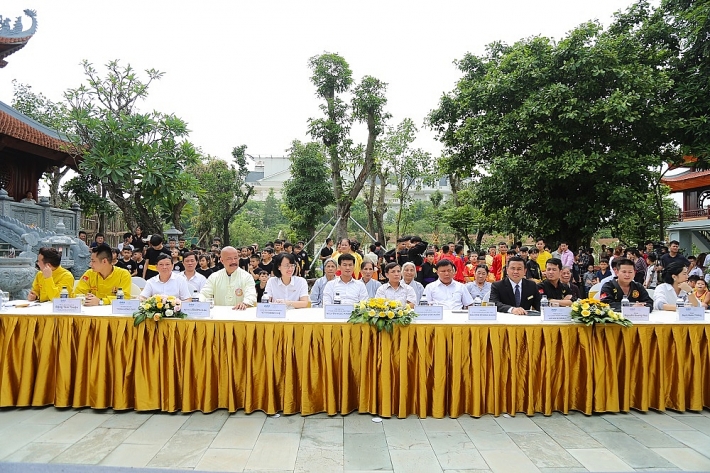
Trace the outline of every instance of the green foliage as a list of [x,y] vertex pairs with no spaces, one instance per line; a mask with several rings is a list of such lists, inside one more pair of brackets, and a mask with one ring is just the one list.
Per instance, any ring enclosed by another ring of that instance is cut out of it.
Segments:
[[68,118],[69,112],[65,103],[61,102],[54,102],[41,93],[36,93],[32,91],[32,86],[18,82],[13,78],[13,94],[12,107],[21,113],[58,132],[65,133],[69,131],[70,123]]
[[65,97],[69,103],[71,126],[76,133],[72,138],[83,159],[80,166],[81,174],[93,176],[101,182],[112,200],[121,210],[130,228],[140,223],[147,233],[162,233],[164,221],[171,220],[176,227],[180,227],[180,213],[189,196],[194,195],[198,185],[197,180],[186,168],[197,163],[199,156],[193,145],[187,140],[188,130],[185,122],[173,115],[157,112],[139,113],[136,102],[147,97],[149,85],[163,74],[153,69],[145,71],[148,80],[143,81],[129,65],[122,67],[117,60],[106,64],[107,72],[104,77],[87,61],[82,62],[87,83],[66,92]]
[[63,201],[75,201],[79,202],[83,212],[86,215],[105,215],[111,213],[115,209],[107,199],[101,197],[100,182],[94,175],[86,175],[84,176],[76,176],[68,180],[62,187]]
[[299,235],[310,240],[317,224],[323,215],[326,207],[334,202],[332,187],[324,153],[323,145],[313,142],[304,144],[294,139],[289,150],[289,158],[291,162],[291,178],[284,183],[284,214],[289,218],[291,226]]
[[484,56],[466,55],[458,64],[463,76],[453,91],[441,98],[439,107],[430,114],[429,121],[450,154],[444,170],[474,177],[482,170],[475,187],[476,204],[487,214],[496,214],[496,227],[499,231],[544,235],[570,240],[573,247],[591,238],[595,231],[634,209],[634,202],[642,199],[657,175],[650,167],[659,167],[667,149],[667,93],[673,85],[669,72],[657,66],[659,59],[656,50],[648,48],[634,22],[623,16],[606,32],[596,23],[586,23],[572,31],[559,43],[540,37],[522,40],[511,46],[499,43],[490,44]]

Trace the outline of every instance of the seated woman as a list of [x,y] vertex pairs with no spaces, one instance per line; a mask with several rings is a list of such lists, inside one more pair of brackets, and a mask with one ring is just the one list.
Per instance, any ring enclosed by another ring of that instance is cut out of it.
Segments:
[[311,307],[323,307],[323,292],[325,285],[336,277],[337,263],[331,258],[327,258],[324,263],[324,276],[316,280],[313,286],[310,298],[311,300]]
[[59,297],[62,287],[66,286],[69,293],[69,297],[72,297],[74,292],[74,278],[71,273],[60,265],[61,261],[61,255],[55,248],[47,247],[39,248],[37,263],[39,270],[32,285],[32,289],[26,298],[30,301],[36,301],[43,302],[50,301]]
[[418,305],[422,294],[424,290],[424,286],[420,282],[415,279],[417,275],[416,267],[414,263],[410,262],[406,262],[402,267],[402,275],[404,284],[408,285],[414,289],[416,296],[415,305]]
[[371,298],[375,297],[377,290],[381,285],[381,283],[372,278],[375,271],[374,263],[368,260],[363,262],[361,266],[361,274],[362,276],[361,281],[365,284],[369,297]]
[[274,258],[273,277],[268,280],[265,290],[270,295],[273,302],[286,304],[290,307],[297,308],[307,308],[310,303],[308,295],[308,286],[306,280],[300,276],[292,276],[296,270],[296,259],[294,255],[290,253],[283,253],[278,255]]
[[145,286],[140,295],[140,300],[143,301],[154,295],[160,295],[173,296],[188,302],[191,298],[191,294],[188,285],[187,280],[178,273],[173,273],[173,264],[169,255],[163,253],[157,256],[156,268],[159,274],[147,280]]
[[401,269],[398,263],[392,262],[385,265],[385,274],[388,278],[388,282],[384,284],[377,290],[376,297],[399,301],[404,305],[413,308],[416,302],[416,295],[413,288],[401,282]]
[[681,262],[670,263],[664,270],[662,274],[663,284],[658,285],[655,290],[653,299],[654,303],[654,308],[659,310],[674,311],[677,309],[677,301],[679,297],[690,302],[692,306],[699,306],[699,302],[687,281],[688,277],[688,268]]

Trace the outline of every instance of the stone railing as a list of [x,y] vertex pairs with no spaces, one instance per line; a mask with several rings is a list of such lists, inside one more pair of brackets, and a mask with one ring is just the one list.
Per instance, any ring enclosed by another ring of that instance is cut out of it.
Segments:
[[76,203],[72,205],[71,210],[60,209],[51,207],[48,197],[40,197],[39,204],[29,203],[18,203],[13,200],[4,189],[0,189],[0,216],[13,218],[30,227],[42,230],[54,230],[60,221],[63,221],[67,234],[73,236],[77,236],[81,223],[81,207]]

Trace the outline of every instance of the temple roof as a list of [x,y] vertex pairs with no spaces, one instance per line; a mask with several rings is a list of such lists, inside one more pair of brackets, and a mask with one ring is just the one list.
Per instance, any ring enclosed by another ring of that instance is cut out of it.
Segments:
[[17,17],[12,28],[10,25],[12,21],[11,18],[5,18],[0,15],[0,68],[4,67],[8,64],[4,59],[11,54],[23,48],[34,34],[37,27],[36,12],[28,9],[23,12],[31,19],[32,23],[31,27],[23,32],[22,17]]
[[710,187],[710,170],[696,171],[692,169],[688,169],[685,171],[676,175],[663,178],[661,182],[669,186],[672,192],[677,192],[685,190],[700,189]]

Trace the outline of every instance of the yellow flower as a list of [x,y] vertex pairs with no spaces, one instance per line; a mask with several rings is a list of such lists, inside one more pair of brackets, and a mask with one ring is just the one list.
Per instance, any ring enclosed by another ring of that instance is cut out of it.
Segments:
[[156,306],[158,309],[162,309],[163,305],[163,303],[162,302],[158,302],[156,305]]
[[617,320],[619,320],[619,315],[612,311],[610,311],[609,315],[612,319]]
[[365,302],[360,302],[359,305],[359,309],[364,309],[366,305]]
[[586,310],[582,310],[581,314],[586,317],[591,315],[591,312],[590,311],[585,309]]
[[403,310],[398,310],[397,313],[398,316],[401,317],[403,316]]
[[376,311],[374,309],[370,309],[368,312],[368,314],[370,317],[374,317],[376,315]]
[[394,312],[390,310],[389,312],[388,310],[386,314],[389,319],[390,319],[394,318],[395,314]]
[[381,318],[383,318],[387,315],[383,312],[379,312],[378,316]]
[[148,310],[150,307],[150,305],[148,303],[144,303],[143,305],[142,303],[142,307],[144,310]]
[[174,296],[170,296],[166,299],[170,302],[174,302],[175,301],[175,297]]
[[582,305],[582,309],[587,310],[591,307],[590,306],[588,303],[585,303]]
[[392,301],[389,302],[389,306],[390,308],[394,308],[397,307],[397,301],[392,300]]

